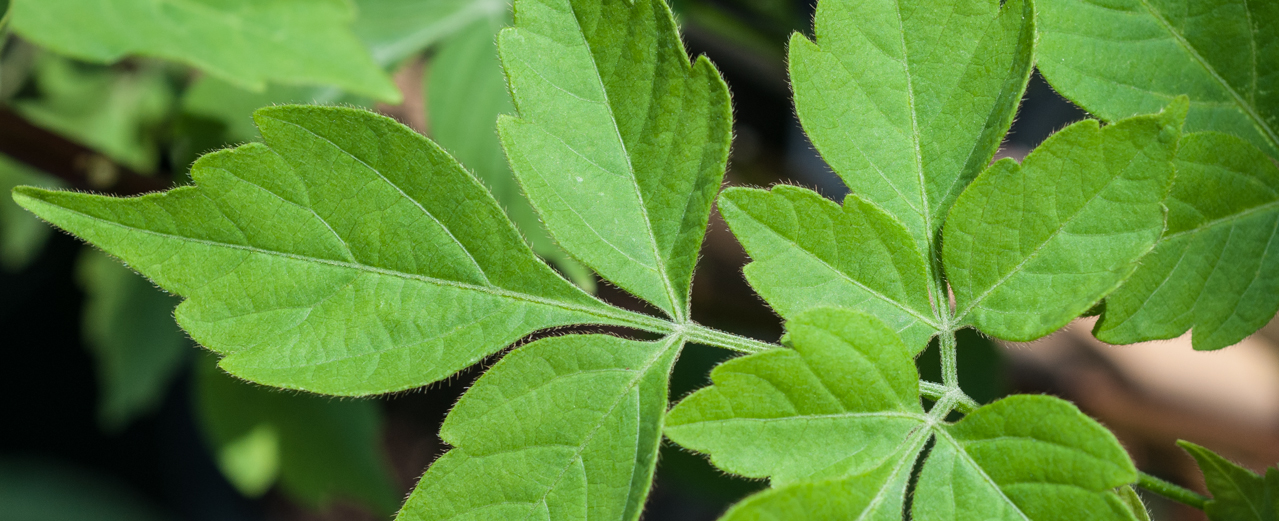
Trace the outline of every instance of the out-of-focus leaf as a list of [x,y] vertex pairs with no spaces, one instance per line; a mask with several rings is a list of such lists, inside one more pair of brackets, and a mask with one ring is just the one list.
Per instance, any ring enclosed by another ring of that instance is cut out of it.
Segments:
[[509,0],[354,0],[358,15],[352,29],[370,50],[375,61],[385,67],[393,65],[401,60],[434,44],[482,19],[502,18],[509,9]]
[[15,0],[11,17],[15,32],[59,53],[88,61],[110,64],[132,54],[176,60],[253,90],[263,90],[267,83],[331,85],[396,103],[402,96],[350,29],[356,11],[348,0],[114,0],[107,2],[85,2],[78,0]]
[[287,493],[310,506],[320,508],[337,498],[357,500],[384,515],[393,512],[399,506],[399,496],[392,484],[379,447],[380,414],[376,403],[365,400],[346,400],[267,389],[234,379],[217,368],[212,357],[199,357],[196,362],[196,404],[201,424],[223,471],[231,482],[247,495],[260,495],[271,485],[278,472],[279,484]]
[[190,343],[172,319],[173,309],[181,300],[157,288],[145,279],[106,255],[95,250],[85,249],[79,261],[78,280],[86,295],[82,329],[86,342],[96,359],[100,392],[99,403],[99,419],[108,430],[119,430],[134,418],[152,411],[159,405],[173,377],[181,367]]
[[0,457],[0,519],[7,521],[163,521],[171,518],[119,483],[119,480],[45,460],[24,458]]
[[169,116],[174,104],[174,93],[162,68],[153,63],[143,63],[133,70],[128,70],[81,64],[47,53],[36,62],[35,81],[40,98],[15,100],[14,109],[33,123],[94,149],[112,159],[139,171],[150,172],[156,168],[158,160],[157,135],[164,120]]
[[253,112],[262,107],[294,103],[301,104],[337,105],[373,107],[371,99],[345,93],[335,88],[277,85],[272,85],[259,92],[249,91],[217,78],[203,77],[196,81],[184,94],[181,104],[184,112],[217,121],[226,125],[224,140],[229,143],[239,143],[262,140],[252,118]]
[[0,267],[12,271],[20,270],[33,260],[40,251],[52,230],[37,218],[17,205],[9,195],[10,191],[18,185],[30,185],[48,188],[58,188],[63,186],[60,180],[31,169],[5,156],[0,155],[0,195],[0,235]]
[[551,261],[581,287],[593,292],[595,281],[589,270],[565,254],[550,238],[534,210],[522,193],[507,161],[497,134],[496,122],[499,115],[515,113],[506,85],[506,81],[497,57],[496,36],[506,19],[501,12],[496,15],[474,23],[447,41],[432,61],[427,77],[427,99],[431,133],[438,143],[481,179],[538,254]]

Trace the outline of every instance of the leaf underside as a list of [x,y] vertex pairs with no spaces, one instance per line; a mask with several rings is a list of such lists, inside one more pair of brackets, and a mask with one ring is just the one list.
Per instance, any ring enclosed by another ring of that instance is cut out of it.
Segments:
[[1273,158],[1279,158],[1279,90],[1273,87],[1279,84],[1279,3],[1269,1],[1225,0],[1039,0],[1040,25],[1039,68],[1056,90],[1107,122],[1133,115],[1157,111],[1180,94],[1190,96],[1190,106],[1186,123],[1187,131],[1218,131],[1238,136],[1263,149]]
[[76,0],[13,0],[9,15],[17,34],[65,55],[97,63],[113,63],[129,55],[139,54],[178,61],[253,90],[263,90],[267,82],[332,85],[387,101],[398,102],[402,96],[349,28],[356,12],[346,0],[235,0],[216,2],[193,0],[116,0],[109,2],[83,2]]

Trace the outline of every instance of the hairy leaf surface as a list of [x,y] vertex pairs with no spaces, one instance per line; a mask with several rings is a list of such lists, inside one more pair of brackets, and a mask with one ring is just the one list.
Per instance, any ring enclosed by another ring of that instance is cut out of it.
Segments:
[[1137,472],[1126,452],[1110,432],[1064,400],[1046,396],[1017,395],[985,406],[955,424],[935,429],[936,442],[923,467],[914,495],[913,518],[920,521],[963,520],[1135,520],[1133,512],[1113,489],[1137,481]]
[[[380,452],[379,433],[381,418],[377,404],[370,401],[342,400],[262,388],[237,380],[219,370],[211,357],[203,356],[197,358],[195,389],[198,420],[208,441],[223,464],[222,469],[253,472],[251,468],[227,466],[236,455],[227,453],[256,442],[272,444],[265,453],[270,461],[248,461],[253,465],[271,465],[277,473],[267,475],[264,485],[269,486],[278,478],[281,487],[293,497],[313,508],[321,508],[338,499],[359,501],[382,514],[393,512],[400,501]],[[238,476],[229,475],[234,483]]]
[[451,412],[441,429],[441,437],[454,447],[434,463],[420,482],[399,516],[400,520],[472,519],[637,520],[650,487],[666,404],[668,377],[682,343],[676,336],[656,342],[641,342],[600,335],[575,335],[541,340],[512,352],[479,379]]
[[499,48],[519,117],[504,117],[498,125],[509,160],[523,188],[552,235],[566,251],[610,281],[678,318],[688,317],[688,292],[712,203],[724,174],[731,132],[731,109],[726,85],[704,57],[690,64],[668,7],[660,0],[519,0],[514,3],[516,27],[501,32]]
[[912,499],[914,520],[1058,520],[1081,519],[1133,520],[1133,512],[1113,489],[1137,480],[1136,470],[1115,437],[1068,402],[1045,396],[1014,396],[983,407],[951,426],[922,411],[912,356],[891,331],[873,317],[845,309],[816,308],[788,321],[785,342],[794,349],[779,349],[725,362],[712,373],[713,385],[686,398],[669,413],[666,436],[683,446],[708,454],[720,469],[750,477],[768,477],[773,488],[751,497],[730,510],[725,519],[901,519],[906,483],[926,441],[935,439]]
[[1132,115],[1157,111],[1178,95],[1189,95],[1190,107],[1186,123],[1188,131],[1213,130],[1238,135],[1279,159],[1279,74],[1279,4],[1272,1],[1225,0],[1039,0],[1040,36],[1038,66],[1056,90],[1104,120],[1113,121]]
[[802,480],[843,477],[876,468],[893,452],[910,431],[919,427],[925,420],[918,396],[918,379],[909,352],[895,333],[870,316],[838,308],[816,308],[790,319],[785,343],[794,346],[732,360],[716,367],[711,376],[713,384],[684,399],[669,415],[665,434],[678,444],[710,455],[718,468],[749,477],[769,477],[774,486]]
[[1279,469],[1267,468],[1264,477],[1256,474],[1220,456],[1205,448],[1186,441],[1177,443],[1194,458],[1204,476],[1206,484],[1213,497],[1206,504],[1204,510],[1211,521],[1279,521]]
[[172,310],[180,300],[157,289],[149,282],[108,256],[92,250],[84,250],[78,264],[78,278],[86,297],[83,315],[83,334],[87,345],[97,360],[96,367],[100,390],[98,410],[99,420],[107,430],[118,431],[139,415],[151,412],[159,406],[172,380],[182,366],[191,343],[172,320]]
[[197,185],[130,199],[18,188],[14,199],[37,215],[100,246],[167,289],[188,299],[177,310],[178,321],[197,341],[225,355],[220,365],[237,376],[275,386],[346,395],[372,394],[415,387],[443,378],[533,331],[573,323],[614,323],[615,310],[573,287],[534,256],[484,188],[435,144],[392,120],[356,109],[293,106],[262,109],[256,117],[266,142],[204,156],[191,170]]
[[824,0],[818,4],[815,27],[816,44],[795,33],[790,42],[790,71],[798,114],[806,132],[824,158],[855,194],[879,206],[901,221],[930,260],[937,257],[934,244],[948,210],[963,189],[990,161],[1009,127],[1029,77],[1034,46],[1034,11],[1030,1],[966,0],[925,1],[913,0]]
[[842,207],[809,190],[783,185],[767,191],[739,188],[726,189],[720,198],[719,211],[753,260],[743,271],[751,284],[783,317],[793,317],[808,309],[825,306],[842,306],[869,313],[887,324],[901,336],[912,353],[922,350],[938,329],[936,315],[930,303],[925,259],[903,226],[895,219],[872,204],[850,195]]
[[1164,228],[1163,200],[1173,179],[1173,159],[1185,110],[1184,98],[1159,115],[1134,117],[1103,128],[1094,119],[1076,123],[1049,138],[1019,164],[1008,158],[991,165],[958,200],[946,225],[944,257],[946,272],[955,294],[958,319],[991,335],[1009,340],[1028,341],[1044,336],[1079,316],[1123,282],[1160,237]]
[[88,61],[110,64],[135,53],[183,62],[221,78],[254,90],[264,89],[267,82],[332,85],[388,101],[398,101],[402,96],[350,30],[356,12],[347,0],[115,0],[108,2],[84,2],[77,0],[14,0],[10,14],[15,32],[59,53]]
[[1148,340],[1175,338],[1193,327],[1193,345],[1198,349],[1216,349],[1233,345],[1267,324],[1279,308],[1279,169],[1261,151],[1239,138],[1221,133],[1195,133],[1183,138],[1176,161],[1177,177],[1166,203],[1169,209],[1167,230],[1154,251],[1143,259],[1139,268],[1120,289],[1107,297],[1105,311],[1095,330],[1097,337],[1106,342],[1123,344]]
[[551,240],[533,208],[524,196],[506,160],[496,128],[498,115],[515,113],[497,55],[496,38],[506,16],[495,16],[471,24],[442,45],[438,53],[433,59],[428,74],[427,100],[430,131],[435,140],[475,174],[488,188],[513,222],[539,255],[551,261],[580,286],[593,290],[595,281],[589,270],[569,257]]

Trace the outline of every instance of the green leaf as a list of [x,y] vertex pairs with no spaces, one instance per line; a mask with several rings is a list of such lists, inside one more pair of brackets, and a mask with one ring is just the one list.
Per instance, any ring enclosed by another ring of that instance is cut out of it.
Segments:
[[79,260],[78,278],[86,297],[83,315],[83,332],[86,344],[95,356],[100,390],[98,418],[108,431],[119,431],[135,418],[153,411],[159,406],[173,378],[182,367],[190,343],[172,319],[172,310],[180,300],[157,289],[147,281],[113,259],[99,252],[86,249]]
[[306,86],[270,85],[258,92],[248,91],[220,79],[206,76],[195,81],[182,97],[182,108],[184,112],[223,123],[226,127],[223,139],[229,143],[239,143],[263,140],[253,120],[253,114],[258,108],[286,104],[308,104],[357,106],[369,108],[373,106],[372,100],[348,94],[334,88]]
[[1225,0],[1039,0],[1040,37],[1038,67],[1057,91],[1104,120],[1113,121],[1135,114],[1155,112],[1179,95],[1189,95],[1190,106],[1186,124],[1187,131],[1214,130],[1238,135],[1266,151],[1272,157],[1279,158],[1279,90],[1273,87],[1279,83],[1279,4],[1267,1]]
[[234,0],[214,2],[203,0],[118,0],[110,2],[85,3],[78,0],[14,0],[11,13],[13,30],[23,37],[62,54],[91,62],[112,63],[130,55],[152,56],[181,62],[252,90],[263,90],[267,83],[331,85],[391,102],[398,102],[402,96],[349,28],[356,14],[348,0]]
[[902,521],[905,500],[913,466],[928,436],[916,435],[911,438],[916,442],[903,445],[903,449],[886,460],[882,466],[865,473],[839,480],[799,483],[758,493],[737,504],[722,517],[720,521],[769,521],[802,519],[808,521],[842,521],[852,519],[863,521]]
[[509,11],[510,0],[353,0],[359,14],[352,27],[355,34],[369,49],[375,62],[385,67],[390,66],[454,34],[462,31],[473,23],[484,19],[501,18]]
[[390,119],[355,109],[289,106],[261,109],[255,116],[266,142],[203,156],[191,170],[196,186],[126,199],[18,187],[14,198],[28,210],[106,250],[166,289],[186,298],[175,316],[196,341],[225,355],[220,366],[238,376],[269,385],[342,395],[365,395],[417,387],[448,376],[536,330],[575,323],[631,324],[623,320],[636,315],[606,306],[563,280],[533,255],[482,185],[432,142]]
[[855,196],[849,196],[842,207],[809,190],[783,185],[768,191],[738,188],[726,189],[720,197],[719,211],[753,260],[743,271],[752,285],[783,317],[794,317],[808,309],[825,306],[841,306],[869,313],[887,324],[903,338],[910,352],[917,353],[940,328],[929,298],[928,281],[924,258],[905,229],[898,221],[875,206]]
[[1279,469],[1268,468],[1264,477],[1256,474],[1220,456],[1205,448],[1186,441],[1178,441],[1178,445],[1194,457],[1204,475],[1207,486],[1213,497],[1205,506],[1204,510],[1211,521],[1279,521]]
[[1183,137],[1176,160],[1177,176],[1168,198],[1168,227],[1155,250],[1143,259],[1139,268],[1121,288],[1107,297],[1105,312],[1095,328],[1096,336],[1103,341],[1120,344],[1177,337],[1194,327],[1193,344],[1196,349],[1216,349],[1233,345],[1267,324],[1279,309],[1279,205],[1279,168],[1262,152],[1238,137],[1215,133],[1196,133]]
[[1114,489],[1137,481],[1137,472],[1128,456],[1112,434],[1068,402],[1053,397],[1017,395],[981,408],[957,423],[936,428],[936,442],[926,460],[915,489],[912,519],[920,521],[947,520],[1135,520],[1133,512]]
[[683,321],[688,315],[688,291],[713,200],[724,174],[731,133],[731,109],[727,88],[705,57],[690,65],[669,10],[661,0],[517,0],[514,7],[516,27],[501,31],[499,47],[519,118],[505,117],[498,123],[504,146],[521,185],[552,235],[566,251],[610,281]]
[[[50,235],[51,229],[16,204],[10,197],[0,198],[0,266],[9,271],[19,271],[33,261],[40,252]],[[47,188],[56,188],[64,185],[60,180],[31,169],[4,155],[0,155],[0,193],[7,193],[19,185],[32,185]]]
[[260,495],[274,482],[278,472],[280,486],[293,497],[314,508],[322,508],[335,499],[357,500],[385,515],[394,512],[399,503],[399,495],[392,484],[379,446],[380,414],[376,403],[371,401],[341,400],[262,388],[236,380],[220,371],[209,356],[197,359],[195,390],[199,422],[223,469],[232,483],[251,495]]
[[441,429],[441,437],[454,448],[434,463],[420,481],[397,520],[471,519],[576,519],[609,521],[638,519],[650,486],[660,438],[669,375],[682,341],[673,336],[658,342],[641,342],[600,335],[577,335],[544,339],[514,351],[481,377],[452,410]]
[[1008,341],[1030,341],[1048,334],[1082,314],[1119,285],[1137,268],[1137,261],[1153,247],[1164,230],[1163,200],[1173,179],[1173,160],[1186,107],[1184,97],[1160,114],[1135,117],[1101,128],[1095,119],[1076,123],[1053,135],[1019,164],[1008,158],[995,163],[979,176],[958,200],[951,213],[944,235],[944,267],[955,296],[957,320]]
[[570,258],[552,242],[529,202],[523,195],[503,153],[495,125],[499,115],[514,113],[514,107],[506,88],[506,80],[497,57],[496,36],[504,22],[503,17],[492,17],[472,24],[444,43],[432,60],[427,76],[427,99],[431,133],[438,143],[466,166],[486,185],[537,254],[557,264],[578,285],[593,291],[595,281],[589,270]]
[[785,342],[794,349],[780,349],[727,361],[710,374],[714,384],[684,399],[671,412],[666,423],[666,436],[684,447],[711,455],[712,463],[726,471],[754,478],[770,477],[774,487],[803,480],[839,478],[874,469],[895,452],[906,435],[928,422],[919,402],[918,380],[911,358],[912,354],[893,332],[872,316],[836,308],[814,308],[789,320]]
[[154,64],[143,64],[133,71],[123,71],[97,66],[88,66],[45,53],[37,61],[34,72],[35,83],[41,97],[16,100],[13,104],[14,110],[33,123],[100,152],[104,155],[138,171],[149,172],[156,169],[159,158],[158,136],[163,124],[173,108],[175,95],[163,71]]
[[1119,488],[1117,492],[1133,513],[1137,521],[1152,521],[1149,512],[1145,504],[1135,490],[1130,484]]
[[729,520],[780,519],[901,519],[907,480],[926,441],[934,440],[913,495],[912,518],[920,521],[998,519],[1044,521],[1085,519],[1134,521],[1134,513],[1113,489],[1137,481],[1137,471],[1115,437],[1068,402],[1053,397],[1017,395],[982,407],[952,426],[938,420],[949,408],[923,413],[911,354],[889,329],[873,317],[845,309],[816,308],[788,321],[785,341],[793,347],[756,354],[726,362],[712,372],[713,385],[686,398],[667,415],[666,436],[682,446],[709,454],[718,468],[749,477],[769,477],[773,487],[742,502],[725,516]]
[[790,42],[790,73],[797,112],[805,130],[822,156],[856,195],[879,206],[902,222],[930,261],[937,257],[934,244],[948,210],[965,187],[990,161],[1007,131],[1029,78],[1034,46],[1034,11],[1031,1],[965,0],[928,1],[874,0],[824,0],[818,4],[815,27],[816,44],[795,33]]

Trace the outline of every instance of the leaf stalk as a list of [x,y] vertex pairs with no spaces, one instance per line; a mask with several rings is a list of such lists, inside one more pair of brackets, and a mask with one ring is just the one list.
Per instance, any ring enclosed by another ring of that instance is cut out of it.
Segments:
[[1137,485],[1142,488],[1174,501],[1185,504],[1200,510],[1204,509],[1209,498],[1190,490],[1153,476],[1144,472],[1139,471]]

